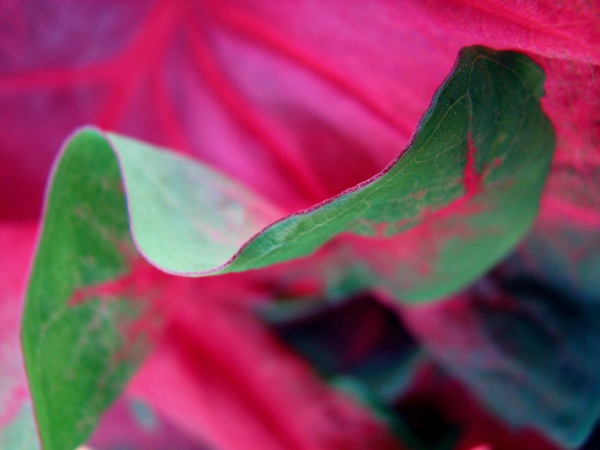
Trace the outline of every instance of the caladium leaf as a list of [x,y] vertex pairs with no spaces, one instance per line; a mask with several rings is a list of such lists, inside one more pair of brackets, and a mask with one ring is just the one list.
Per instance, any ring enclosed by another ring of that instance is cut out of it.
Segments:
[[307,255],[341,233],[387,238],[411,229],[423,243],[432,238],[431,231],[443,227],[443,233],[421,282],[396,294],[407,301],[431,299],[454,291],[481,275],[517,243],[534,218],[554,144],[552,127],[539,107],[543,80],[543,72],[524,55],[475,47],[463,50],[451,75],[437,93],[409,147],[379,175],[312,208],[280,219],[281,211],[242,186],[204,166],[125,137],[89,129],[78,132],[67,143],[54,172],[48,195],[43,229],[28,290],[23,327],[23,348],[41,437],[47,449],[71,447],[83,442],[96,423],[99,415],[117,395],[143,357],[147,340],[159,325],[148,319],[150,300],[161,301],[160,288],[151,284],[157,280],[172,282],[139,258],[136,246],[147,261],[164,272],[182,275],[202,275],[248,270]]
[[325,379],[339,389],[349,393],[377,412],[378,416],[383,417],[403,443],[413,450],[428,448],[415,437],[397,415],[392,410],[392,405],[409,385],[417,367],[423,360],[422,351],[390,308],[386,308],[375,296],[369,293],[360,293],[344,300],[304,299],[283,301],[260,308],[259,313],[281,339],[310,362]]
[[[249,279],[264,280],[264,275],[280,271],[278,266],[272,270],[200,279],[194,283],[195,290],[201,292],[200,298],[189,297],[180,303],[159,344],[128,386],[127,393],[148,402],[153,408],[164,413],[184,430],[207,441],[215,449],[237,450],[244,447],[277,450],[285,448],[326,449],[343,448],[357,450],[368,448],[400,450],[405,448],[390,432],[384,421],[346,394],[330,388],[314,371],[310,365],[287,347],[257,316],[248,305],[254,295]],[[264,303],[251,301],[255,306]],[[232,296],[231,287],[237,291]]]
[[0,448],[20,450],[37,450],[41,448],[37,434],[32,405],[28,400],[22,403],[21,408],[15,416],[11,417],[11,421],[2,424],[2,429],[0,433]]
[[214,448],[200,441],[194,436],[190,436],[175,427],[157,412],[139,399],[123,396],[105,413],[99,425],[88,444],[90,449],[99,450],[125,449],[130,450],[161,450],[170,448],[180,450],[214,450]]
[[[599,340],[596,330],[600,323],[600,256],[598,252],[600,219],[594,210],[555,200],[546,200],[546,204],[533,229],[511,257],[492,273],[467,291],[444,303],[416,308],[405,308],[402,312],[412,331],[439,363],[451,373],[463,380],[493,413],[516,429],[535,428],[562,448],[579,448],[598,421],[600,414],[600,365],[596,356]],[[564,195],[577,195],[575,188]]]
[[331,382],[366,391],[369,396],[382,403],[391,403],[403,388],[411,372],[410,367],[419,354],[418,345],[404,329],[396,315],[382,305],[371,295],[363,293],[341,301],[332,302],[300,300],[275,304],[263,309],[260,313],[283,340],[311,361],[324,376],[329,378]]
[[33,250],[33,243],[37,226],[31,223],[9,224],[0,222],[0,373],[0,449],[35,450],[40,448],[35,428],[32,403],[29,394],[19,338],[23,294],[26,283],[26,273],[29,259]]
[[[442,303],[403,309],[403,315],[411,330],[432,356],[452,374],[462,380],[489,409],[506,423],[518,429],[534,428],[563,448],[579,448],[600,418],[600,365],[596,356],[600,340],[596,331],[600,323],[599,292],[590,297],[591,289],[596,280],[588,279],[589,285],[575,290],[567,283],[557,287],[552,266],[550,272],[528,272],[522,269],[527,265],[527,253],[523,252],[515,254],[492,273],[475,284],[468,290]],[[549,250],[536,239],[521,250],[533,246],[542,253]],[[554,262],[560,264],[560,257]]]

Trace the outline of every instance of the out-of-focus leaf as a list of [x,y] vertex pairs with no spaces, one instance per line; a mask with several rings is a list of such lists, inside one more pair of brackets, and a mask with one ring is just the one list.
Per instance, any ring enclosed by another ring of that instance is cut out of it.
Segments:
[[[158,411],[167,412],[169,417],[191,434],[207,440],[216,450],[235,450],[246,447],[273,450],[292,448],[361,450],[367,448],[386,450],[405,450],[404,445],[393,436],[383,420],[346,394],[331,388],[315,373],[312,367],[287,346],[262,322],[248,305],[248,299],[254,295],[242,288],[233,296],[227,282],[238,288],[251,278],[278,270],[277,269],[198,280],[203,292],[198,299],[191,296],[179,306],[158,347],[131,382],[127,392],[135,397],[144,399]],[[212,301],[202,301],[205,293]],[[177,389],[164,389],[174,385]]]
[[596,331],[600,323],[600,233],[600,219],[593,209],[552,200],[546,204],[533,229],[511,257],[494,272],[465,293],[447,303],[403,310],[411,329],[435,358],[453,374],[461,379],[497,415],[516,428],[535,428],[562,447],[576,448],[584,442],[600,417],[600,364],[596,355],[600,340]]
[[19,450],[36,450],[41,448],[36,431],[36,427],[33,414],[32,405],[28,402],[24,402],[21,408],[9,423],[3,424],[0,433],[0,448]]
[[185,450],[218,450],[200,441],[194,436],[190,436],[172,424],[144,402],[134,398],[123,396],[107,410],[88,444],[91,449],[98,450],[164,450],[168,449]]
[[[535,428],[563,448],[576,448],[584,442],[600,416],[600,364],[596,355],[600,340],[597,330],[600,325],[600,310],[597,291],[592,301],[586,289],[572,290],[568,283],[558,287],[550,274],[547,279],[539,272],[533,275],[522,269],[526,265],[526,253],[523,249],[491,274],[478,282],[466,292],[444,303],[406,308],[403,314],[410,328],[432,356],[453,375],[462,380],[489,409],[509,424],[518,429]],[[524,246],[542,251],[542,244],[536,240],[535,247]]]
[[[568,293],[571,302],[586,305],[600,304],[600,216],[591,205],[578,205],[574,202],[570,203],[548,200],[532,231],[518,248],[518,255],[511,260],[512,273],[520,272],[536,278],[551,290]],[[600,180],[600,169],[596,175]],[[570,192],[575,196],[582,194]],[[595,195],[592,191],[589,195]]]
[[70,447],[84,441],[97,422],[98,416],[116,396],[143,357],[147,341],[160,326],[153,319],[151,304],[164,304],[160,287],[173,281],[140,260],[133,242],[148,262],[171,274],[198,275],[247,270],[307,255],[338,234],[346,232],[383,239],[403,232],[412,233],[423,243],[435,238],[436,249],[427,256],[419,281],[408,289],[397,287],[397,296],[407,301],[430,299],[456,290],[481,275],[516,244],[533,220],[554,145],[552,127],[539,107],[543,78],[541,70],[523,55],[474,47],[463,50],[452,74],[437,93],[409,147],[379,175],[315,207],[278,220],[279,210],[238,184],[201,165],[121,136],[87,129],[76,134],[67,143],[54,172],[48,196],[43,229],[28,290],[23,327],[24,353],[40,434],[47,449]]
[[31,399],[29,395],[20,344],[19,334],[27,268],[34,247],[33,243],[37,226],[31,223],[0,223],[0,449],[23,450],[38,450],[40,445],[36,430]]
[[381,403],[391,403],[401,392],[410,375],[410,367],[419,354],[418,345],[405,330],[394,313],[382,305],[369,294],[364,293],[342,301],[323,301],[299,300],[275,304],[260,311],[261,316],[265,319],[283,340],[312,362],[319,372],[334,383],[366,391],[368,396],[372,397]]
[[352,395],[375,411],[379,417],[383,418],[404,444],[414,450],[434,448],[425,446],[393,411],[391,407],[411,381],[415,368],[422,361],[422,353],[417,342],[410,336],[399,320],[398,316],[369,293],[360,293],[350,298],[337,300],[315,299],[287,300],[260,308],[259,313],[281,339],[310,362],[317,371],[334,386]]

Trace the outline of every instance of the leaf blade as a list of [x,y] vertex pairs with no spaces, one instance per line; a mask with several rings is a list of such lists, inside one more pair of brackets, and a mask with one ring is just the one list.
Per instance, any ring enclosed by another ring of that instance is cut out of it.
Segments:
[[[463,50],[454,71],[438,92],[409,148],[377,176],[313,208],[276,220],[278,209],[234,182],[184,158],[166,155],[148,145],[87,128],[69,140],[57,165],[48,196],[44,227],[29,287],[23,325],[24,353],[41,437],[47,449],[73,447],[86,440],[103,410],[114,400],[149,348],[145,335],[136,335],[131,343],[126,338],[148,306],[148,287],[142,283],[162,278],[141,260],[133,244],[156,267],[173,274],[204,275],[247,270],[307,255],[336,236],[347,233],[376,238],[387,245],[393,235],[416,237],[421,244],[437,235],[443,249],[424,258],[431,267],[412,287],[394,283],[394,272],[381,274],[377,281],[391,288],[404,301],[428,300],[452,292],[479,276],[512,248],[532,222],[552,153],[554,132],[539,106],[543,72],[523,55],[474,47]],[[70,357],[67,366],[54,355]],[[408,269],[423,263],[409,260]]]

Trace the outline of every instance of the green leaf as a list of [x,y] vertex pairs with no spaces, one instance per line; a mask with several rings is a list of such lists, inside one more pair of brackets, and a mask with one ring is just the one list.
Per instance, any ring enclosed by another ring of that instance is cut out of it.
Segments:
[[[480,276],[508,252],[527,230],[535,216],[543,183],[550,164],[554,142],[552,126],[539,107],[543,78],[542,70],[523,55],[474,47],[463,50],[453,71],[434,98],[408,148],[382,172],[371,179],[319,205],[283,218],[277,208],[237,183],[196,162],[122,136],[91,129],[82,130],[69,139],[56,166],[47,197],[44,224],[29,285],[23,322],[23,349],[39,430],[45,450],[72,448],[86,440],[104,409],[115,399],[148,350],[153,330],[146,330],[148,310],[158,295],[147,283],[157,279],[169,284],[136,253],[166,273],[195,276],[247,270],[310,254],[331,239],[343,233],[376,238],[384,243],[404,234],[419,245],[436,241],[436,252],[423,252],[427,266],[410,286],[394,283],[395,273],[376,274],[404,301],[425,301],[453,292]],[[393,267],[411,272],[390,254]]]

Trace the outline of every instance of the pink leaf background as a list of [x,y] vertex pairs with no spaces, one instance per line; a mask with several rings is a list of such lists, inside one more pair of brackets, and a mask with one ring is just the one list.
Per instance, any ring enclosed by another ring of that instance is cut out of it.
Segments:
[[[407,142],[433,94],[451,68],[461,46],[477,44],[525,52],[544,68],[548,78],[543,106],[557,130],[557,148],[535,232],[566,255],[566,276],[577,283],[579,261],[600,252],[600,125],[600,6],[597,2],[536,0],[388,1],[249,0],[215,1],[66,1],[0,0],[0,279],[0,429],[8,425],[29,400],[17,336],[22,300],[49,169],[63,139],[75,128],[89,122],[194,156],[247,184],[289,212],[309,206],[370,177],[385,166]],[[254,305],[303,288],[301,271],[292,264],[250,274],[187,282],[192,287],[172,311],[158,347],[128,388],[127,398],[143,399],[200,448],[231,449],[368,449],[403,448],[384,423],[361,405],[323,383],[304,360],[280,343],[251,312]],[[513,437],[501,437],[492,419],[461,418],[474,424],[458,445],[465,449],[493,440],[499,448],[510,448]],[[573,256],[563,230],[583,230],[591,236],[582,254]],[[95,440],[108,448],[111,423],[119,422],[119,406],[107,416]],[[410,327],[424,342],[437,340],[430,327],[415,320]],[[318,294],[318,285],[305,288]],[[542,441],[538,448],[552,448]]]

